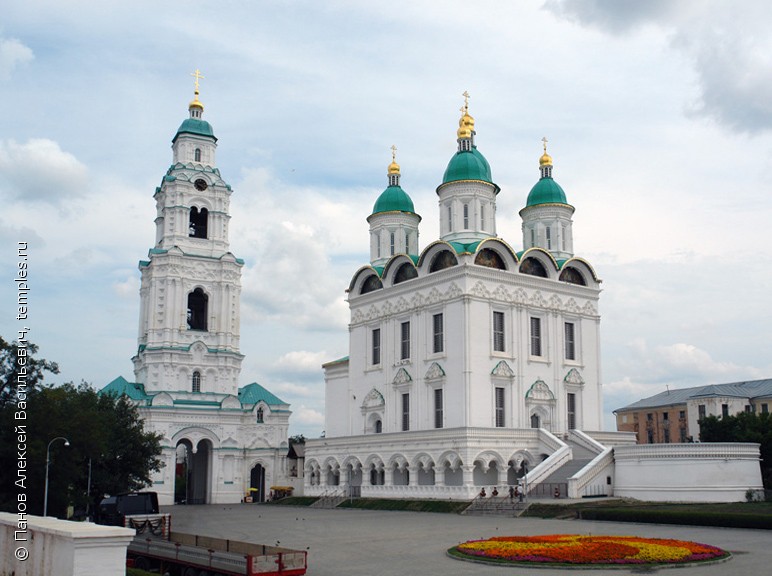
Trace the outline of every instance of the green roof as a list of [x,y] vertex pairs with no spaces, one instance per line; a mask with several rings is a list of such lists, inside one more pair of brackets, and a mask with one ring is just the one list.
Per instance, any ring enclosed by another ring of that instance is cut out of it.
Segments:
[[255,404],[262,401],[269,405],[280,405],[287,404],[257,383],[255,382],[238,389],[238,398],[242,405],[246,405]]
[[450,244],[454,249],[457,254],[474,254],[477,248],[481,241],[476,241],[469,243],[463,243],[452,241],[451,240]]
[[387,212],[392,212],[396,211],[414,213],[414,205],[408,194],[399,186],[388,186],[377,200],[373,208],[373,214]]
[[561,186],[550,177],[542,177],[533,187],[528,195],[526,207],[543,204],[567,204],[566,196]]
[[128,382],[125,378],[119,376],[100,390],[99,394],[106,394],[113,395],[117,397],[124,395],[133,400],[146,400],[150,398],[146,393],[143,384],[139,383]]
[[443,180],[443,184],[448,182],[468,180],[475,180],[487,182],[493,184],[490,167],[487,160],[474,146],[471,150],[465,151],[458,151],[451,159],[444,174]]
[[181,124],[173,140],[174,143],[179,135],[184,133],[210,137],[217,141],[216,137],[214,135],[212,127],[207,121],[194,118],[187,118]]

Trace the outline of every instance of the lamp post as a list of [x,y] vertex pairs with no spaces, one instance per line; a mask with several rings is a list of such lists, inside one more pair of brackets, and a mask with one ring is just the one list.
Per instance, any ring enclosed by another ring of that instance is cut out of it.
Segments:
[[50,453],[51,445],[57,440],[64,440],[64,446],[69,446],[70,444],[67,438],[60,436],[54,438],[48,443],[46,455],[45,487],[44,500],[44,504],[43,517],[47,516],[48,485],[48,476],[50,460]]

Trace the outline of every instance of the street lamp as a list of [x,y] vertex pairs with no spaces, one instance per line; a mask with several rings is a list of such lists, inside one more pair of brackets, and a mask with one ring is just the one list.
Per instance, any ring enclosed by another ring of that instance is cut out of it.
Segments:
[[48,476],[50,460],[50,453],[51,445],[57,440],[64,440],[64,446],[69,446],[70,444],[67,438],[60,436],[54,438],[48,443],[46,455],[45,487],[44,500],[44,504],[43,517],[47,516],[48,485]]

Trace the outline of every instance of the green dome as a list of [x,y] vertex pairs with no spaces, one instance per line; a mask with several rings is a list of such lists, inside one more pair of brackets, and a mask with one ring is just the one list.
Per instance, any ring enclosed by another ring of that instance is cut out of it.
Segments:
[[542,177],[533,187],[528,195],[526,207],[543,204],[551,204],[556,203],[563,204],[567,204],[566,196],[561,186],[550,177]]
[[414,205],[408,194],[399,186],[388,186],[377,200],[373,208],[373,214],[379,213],[396,211],[414,213]]
[[173,143],[180,134],[186,133],[214,138],[216,141],[211,125],[206,121],[195,118],[187,118],[181,124],[173,140]]
[[475,147],[470,150],[457,152],[451,159],[444,174],[443,180],[443,184],[448,182],[468,180],[477,180],[492,183],[491,169],[487,161],[484,157]]

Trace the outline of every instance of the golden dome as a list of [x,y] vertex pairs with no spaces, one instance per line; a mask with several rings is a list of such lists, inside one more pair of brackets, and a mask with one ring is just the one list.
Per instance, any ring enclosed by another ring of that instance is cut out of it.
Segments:
[[396,174],[400,174],[400,167],[395,158],[396,154],[396,146],[393,145],[391,148],[392,152],[392,162],[389,164],[387,173],[389,175]]
[[198,97],[198,93],[196,93],[194,100],[190,102],[189,107],[189,109],[194,108],[198,108],[203,111],[204,107],[202,103],[199,101]]
[[472,138],[474,130],[474,119],[468,112],[468,102],[469,94],[465,91],[463,95],[465,99],[464,105],[461,109],[462,116],[459,121],[459,127],[457,131],[457,136],[459,139],[466,138]]
[[539,162],[540,167],[547,166],[553,166],[552,158],[547,152],[547,140],[545,136],[542,140],[543,142],[544,152],[542,156],[540,157]]

